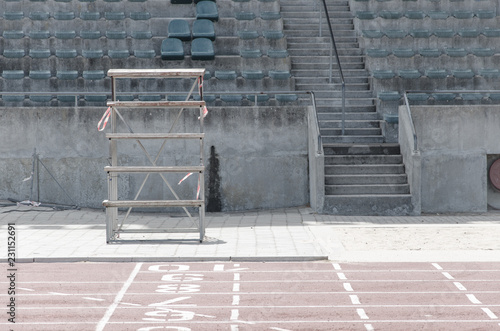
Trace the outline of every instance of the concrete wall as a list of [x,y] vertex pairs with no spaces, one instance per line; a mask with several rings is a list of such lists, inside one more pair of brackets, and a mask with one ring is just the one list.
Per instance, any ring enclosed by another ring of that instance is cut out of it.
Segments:
[[[205,121],[206,136],[204,150],[205,162],[207,169],[205,178],[208,207],[215,211],[274,208],[309,204],[307,107],[284,107],[211,107]],[[97,132],[97,124],[105,109],[88,107],[72,108],[53,108],[0,108],[0,199],[12,198],[22,200],[30,197],[31,180],[22,181],[31,175],[33,150],[36,148],[41,160],[69,195],[80,207],[100,208],[103,200],[107,198],[107,184],[103,167],[108,164],[109,143],[104,134],[109,131],[109,124],[105,132]],[[173,111],[149,110],[123,110],[124,115],[135,132],[167,132],[174,115]],[[197,141],[174,141],[160,156],[158,165],[199,165],[199,145]],[[33,200],[37,200],[39,194],[41,201],[63,204],[73,204],[43,166],[39,164],[39,171],[35,170]],[[137,141],[120,142],[118,146],[120,162],[124,165],[150,165]],[[171,194],[160,178],[152,176],[148,180],[139,198],[170,199]],[[181,198],[194,199],[197,183],[194,175],[180,185],[176,184],[185,174],[167,175],[167,179]],[[119,194],[121,199],[132,199],[142,183],[143,175],[125,175],[120,177]],[[197,114],[188,111],[183,115],[174,132],[199,132]],[[154,159],[162,142],[146,141],[144,146]],[[120,132],[126,132],[126,128],[120,124]]]
[[[417,136],[419,155],[415,155],[411,161],[406,161],[411,158],[408,144],[402,144],[403,153],[406,157],[405,164],[412,175],[418,178],[419,174],[415,174],[418,168],[411,169],[413,162],[420,158],[420,184],[421,212],[483,212],[487,210],[488,204],[488,181],[487,170],[488,155],[500,154],[500,132],[498,128],[500,121],[500,107],[496,106],[412,106],[411,111]],[[400,125],[400,140],[408,140],[407,125]],[[400,118],[405,110],[403,105],[400,109]],[[411,192],[420,188],[415,186]]]

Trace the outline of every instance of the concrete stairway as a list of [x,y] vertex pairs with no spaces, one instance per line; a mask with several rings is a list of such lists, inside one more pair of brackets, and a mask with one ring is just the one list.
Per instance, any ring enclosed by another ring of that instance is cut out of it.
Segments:
[[319,2],[315,5],[308,5],[304,0],[280,0],[285,33],[292,64],[292,73],[295,78],[296,90],[313,90],[316,96],[318,117],[325,155],[325,200],[324,213],[351,215],[405,215],[412,212],[411,197],[398,144],[385,144],[369,80],[369,73],[365,69],[363,52],[359,47],[348,0],[327,0],[330,17],[346,85],[346,119],[345,135],[341,135],[341,122],[342,116],[340,75],[334,58],[333,67],[333,81],[329,84],[329,68],[330,38],[327,24],[323,13],[322,24],[322,37],[319,36]]

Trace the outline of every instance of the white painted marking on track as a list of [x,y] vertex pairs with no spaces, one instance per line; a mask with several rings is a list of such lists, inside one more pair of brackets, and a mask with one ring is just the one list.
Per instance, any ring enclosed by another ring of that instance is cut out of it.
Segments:
[[358,296],[356,295],[352,295],[348,296],[350,297],[352,304],[356,305],[360,305],[361,304]]
[[137,306],[141,306],[140,304],[130,303],[120,302],[121,305]]
[[474,304],[481,304],[481,301],[480,301],[476,298],[474,294],[466,294],[467,298]]
[[239,310],[237,309],[232,309],[231,312],[230,320],[237,320],[239,317]]
[[240,285],[239,283],[235,283],[234,285],[233,283],[233,292],[239,292],[240,290]]
[[440,265],[436,263],[432,263],[432,264],[435,268],[439,270],[443,270],[443,269]]
[[367,331],[374,331],[374,327],[370,324],[364,324],[365,327]]
[[343,285],[345,290],[348,291],[352,292],[353,291],[354,291],[350,283],[344,283]]
[[222,264],[216,264],[215,266],[214,264],[214,268],[213,271],[224,271],[224,265]]
[[240,281],[240,274],[239,273],[235,273],[234,276],[234,281]]
[[288,329],[279,328],[275,327],[270,327],[271,330],[282,331],[292,331]]
[[240,296],[238,295],[233,295],[233,298],[232,305],[239,305],[240,301]]
[[18,287],[17,289],[26,291],[30,291],[34,292],[35,290],[34,289],[24,288]]
[[340,264],[336,263],[334,263],[332,264],[335,270],[342,270]]
[[135,278],[144,263],[137,263],[131,273],[114,299],[113,303],[107,308],[105,314],[96,327],[95,331],[102,331],[106,325],[113,313],[116,308]]
[[369,319],[369,318],[364,310],[365,309],[363,309],[359,308],[361,309],[356,309],[357,314],[358,314],[361,319]]
[[240,264],[234,264],[234,267],[240,267]]
[[105,299],[97,298],[87,297],[83,297],[83,299],[95,301],[105,301]]
[[482,309],[488,316],[489,317],[492,319],[498,319],[498,317],[488,308],[482,308]]
[[342,280],[346,280],[347,278],[344,273],[337,273],[339,279]]
[[458,289],[462,291],[466,291],[467,289],[459,282],[453,282],[453,283]]
[[231,331],[239,331],[239,329],[238,325],[231,325]]
[[442,273],[446,278],[451,280],[455,278],[452,276],[447,272],[442,272]]
[[56,292],[48,292],[49,294],[56,295],[65,296],[63,295],[68,295],[68,294]]

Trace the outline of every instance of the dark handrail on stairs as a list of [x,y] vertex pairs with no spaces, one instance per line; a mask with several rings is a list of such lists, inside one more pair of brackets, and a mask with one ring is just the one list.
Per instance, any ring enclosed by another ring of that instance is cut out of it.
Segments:
[[[331,44],[335,52],[336,61],[338,66],[341,81],[342,89],[342,136],[345,135],[345,82],[343,73],[341,65],[339,58],[333,31],[331,24],[327,6],[326,4],[326,0],[322,0],[329,29],[330,32]],[[329,83],[332,84],[332,70],[333,72],[332,63],[332,57],[330,53],[330,76]],[[321,16],[320,18],[320,25],[321,23]],[[330,48],[330,52],[333,50]]]

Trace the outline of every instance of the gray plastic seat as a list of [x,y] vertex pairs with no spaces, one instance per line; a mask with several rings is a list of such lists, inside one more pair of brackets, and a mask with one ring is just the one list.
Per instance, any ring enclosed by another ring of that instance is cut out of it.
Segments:
[[101,33],[100,31],[90,30],[83,30],[81,31],[80,32],[80,37],[84,39],[98,39],[101,37]]
[[405,16],[410,19],[423,19],[425,16],[424,12],[423,12],[419,10],[410,10],[405,13]]
[[481,19],[491,19],[496,17],[496,12],[493,10],[478,10],[475,12],[475,16]]
[[297,94],[275,94],[275,98],[277,101],[285,103],[290,102],[294,102],[298,100],[298,98]]
[[30,12],[29,14],[29,18],[32,20],[44,21],[49,19],[50,15],[49,12],[36,11],[34,12]]
[[196,4],[196,19],[208,19],[212,21],[218,21],[219,17],[217,6],[215,2],[209,1],[201,1]]
[[449,13],[442,11],[431,11],[426,14],[432,19],[437,19],[444,20],[448,18],[449,17]]
[[85,101],[90,102],[103,103],[107,101],[107,96],[105,95],[84,95],[84,97]]
[[24,12],[20,11],[16,11],[10,12],[7,11],[6,13],[5,11],[3,16],[5,20],[22,20],[24,17]]
[[489,48],[472,48],[471,51],[472,54],[479,57],[487,57],[492,56],[497,52],[493,49]]
[[500,37],[500,29],[496,28],[492,28],[486,27],[481,33],[487,37]]
[[237,102],[241,102],[243,97],[242,96],[241,94],[221,94],[220,97],[221,100],[225,102],[232,103]]
[[260,58],[262,55],[262,51],[261,53],[260,49],[243,49],[241,50],[240,51],[240,56],[244,58]]
[[73,20],[75,17],[75,13],[71,11],[69,12],[55,12],[54,14],[54,18],[57,20]]
[[[215,57],[215,52],[212,41],[207,38],[197,38],[192,41],[191,46],[191,56],[192,60],[213,60]],[[199,3],[205,2],[204,0]]]
[[52,96],[48,95],[31,95],[30,94],[29,99],[34,102],[39,102],[43,103],[46,102],[50,102],[52,100]]
[[475,75],[473,71],[469,69],[456,69],[458,70],[453,70],[451,71],[453,76],[457,78],[464,79],[470,79],[474,77]]
[[453,57],[463,57],[467,55],[467,51],[463,48],[446,48],[445,51],[448,56]]
[[237,12],[235,15],[236,20],[254,20],[256,17],[255,13],[251,12],[247,12],[241,11],[242,12]]
[[83,71],[82,75],[84,79],[89,80],[100,80],[105,78],[105,74],[104,71],[100,70],[91,70],[87,71]]
[[141,49],[139,50],[134,50],[134,56],[138,58],[144,58],[151,59],[155,57],[156,55],[156,54],[155,50],[151,49]]
[[402,38],[406,37],[407,33],[406,31],[399,29],[387,29],[389,30],[385,30],[384,33],[388,38],[394,39],[398,38]]
[[468,38],[475,38],[479,36],[480,32],[478,29],[472,28],[463,28],[458,31],[458,33],[461,37]]
[[395,74],[392,70],[374,70],[372,73],[373,77],[377,79],[390,79],[394,78]]
[[383,101],[397,101],[401,99],[401,94],[397,91],[382,91],[378,93],[378,98]]
[[403,70],[399,70],[399,76],[404,79],[417,79],[421,77],[421,73],[418,70],[414,69],[401,69]]
[[455,31],[451,29],[441,28],[443,29],[435,29],[433,32],[433,34],[440,38],[450,38],[454,36],[455,35]]
[[138,98],[141,101],[160,101],[161,99],[161,95],[139,95]]
[[260,16],[262,20],[278,20],[282,17],[281,16],[280,12],[264,11],[265,12],[261,12]]
[[496,69],[483,68],[478,71],[479,75],[484,77],[487,78],[499,78],[500,76],[500,70],[495,68]]
[[51,72],[48,70],[33,70],[29,72],[29,77],[32,79],[49,79],[51,76]]
[[404,58],[409,58],[415,55],[415,51],[413,49],[409,48],[395,48],[397,49],[393,49],[392,54],[393,52],[394,56]]
[[468,101],[478,101],[482,99],[483,99],[484,95],[480,93],[460,93],[459,95],[463,100]]
[[122,30],[109,30],[111,31],[106,31],[106,37],[109,39],[124,39],[128,36],[127,35],[126,31]]
[[432,95],[435,100],[440,101],[450,101],[455,99],[456,95],[455,93],[433,93]]
[[184,58],[184,50],[181,39],[171,38],[167,38],[162,41],[161,48],[161,56],[162,60],[183,60]]
[[34,30],[36,31],[30,31],[29,35],[31,39],[46,39],[50,37],[50,32],[46,30],[42,30],[38,31]]
[[274,40],[282,39],[284,36],[283,32],[280,30],[264,30],[263,33],[264,38]]
[[249,70],[247,71],[242,71],[242,77],[246,79],[253,80],[260,80],[264,78],[264,73],[260,70]]
[[246,96],[247,100],[251,101],[252,102],[267,102],[269,99],[270,98],[268,94],[257,94],[253,95],[248,95]]
[[22,102],[25,98],[25,96],[23,95],[2,95],[2,100],[5,102]]
[[427,101],[429,98],[431,96],[427,93],[408,93],[407,96],[408,100],[413,101]]
[[464,10],[457,10],[452,13],[453,17],[457,18],[458,19],[469,19],[473,17],[473,15],[472,11]]
[[93,59],[102,58],[104,54],[103,55],[103,50],[82,50],[82,56],[86,58]]
[[430,69],[426,70],[426,75],[428,78],[435,79],[443,79],[449,76],[448,75],[446,71],[447,70],[441,69]]
[[441,51],[437,48],[424,48],[419,50],[419,54],[424,57],[438,57],[441,55]]
[[105,16],[104,14],[106,20],[124,20],[126,17],[124,12],[105,12]]
[[21,30],[5,30],[2,32],[2,36],[6,39],[22,39],[24,36],[24,32]]
[[192,31],[192,35],[193,39],[200,38],[207,38],[213,41],[214,41],[216,36],[215,33],[215,29],[214,24],[211,20],[205,19],[198,19],[194,21]]
[[29,56],[32,58],[49,58],[51,54],[49,49],[30,49],[29,52]]
[[372,11],[357,11],[356,13],[356,17],[359,19],[364,20],[368,20],[375,19],[377,15]]
[[168,38],[176,38],[183,41],[187,41],[191,40],[191,33],[189,25],[187,21],[182,19],[175,19],[171,21],[170,22],[168,26]]
[[269,77],[271,77],[271,79],[278,80],[286,80],[290,78],[291,76],[290,72],[289,71],[275,70],[270,70],[269,73]]
[[68,102],[75,103],[76,100],[77,102],[77,98],[74,94],[73,96],[69,95],[57,95],[57,99],[59,102],[70,103]]
[[9,58],[21,58],[25,56],[25,50],[23,49],[4,49],[3,54],[4,57]]
[[101,16],[100,12],[81,12],[80,14],[80,18],[83,20],[99,20]]
[[129,50],[125,49],[121,50],[108,50],[108,56],[113,59],[120,59],[127,58],[131,55],[130,54]]
[[255,39],[259,37],[259,33],[257,31],[253,30],[240,30],[242,31],[238,31],[238,34],[239,38],[244,40]]
[[59,70],[58,72],[57,70],[56,76],[58,79],[65,80],[74,80],[78,78],[78,72],[75,70]]
[[23,79],[24,77],[24,71],[22,70],[3,70],[2,75],[3,78],[6,79]]
[[63,58],[75,58],[77,55],[77,51],[74,49],[60,49],[62,50],[57,50],[55,51],[56,57]]
[[215,71],[215,77],[216,79],[225,80],[235,80],[237,77],[237,75],[235,71],[233,70],[226,71],[222,70],[217,70],[219,71]]
[[431,36],[431,32],[427,29],[413,29],[410,34],[415,38],[428,38]]
[[151,14],[148,12],[131,12],[130,15],[130,19],[135,20],[148,20],[151,18]]
[[386,19],[398,19],[402,17],[403,15],[402,13],[398,11],[387,10],[383,10],[379,12],[379,17]]
[[273,58],[287,58],[289,55],[288,51],[285,49],[268,49],[267,53],[268,57]]

